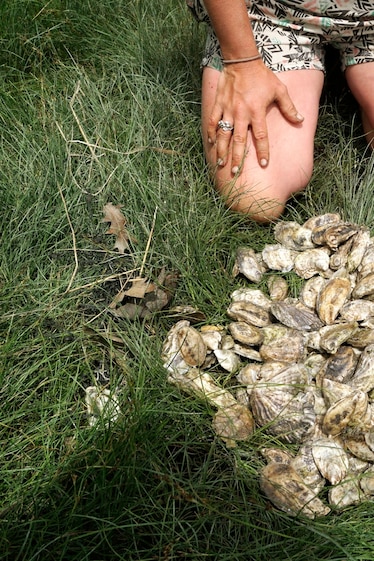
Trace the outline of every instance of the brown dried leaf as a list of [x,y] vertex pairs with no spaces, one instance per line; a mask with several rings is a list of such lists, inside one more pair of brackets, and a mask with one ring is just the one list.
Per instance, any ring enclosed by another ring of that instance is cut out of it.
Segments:
[[121,306],[116,309],[111,311],[115,317],[117,317],[130,320],[143,319],[149,316],[152,313],[142,305],[136,303],[128,302],[122,306]]
[[114,248],[118,249],[119,253],[124,253],[128,249],[129,245],[128,241],[130,238],[125,226],[126,224],[126,220],[120,209],[122,205],[114,205],[111,203],[107,203],[103,208],[104,217],[102,222],[107,222],[111,224],[110,228],[107,230],[106,234],[111,234],[116,236]]
[[138,298],[143,298],[146,293],[152,292],[155,290],[156,286],[147,279],[140,277],[132,280],[132,285],[129,289],[124,292],[124,295],[131,297]]

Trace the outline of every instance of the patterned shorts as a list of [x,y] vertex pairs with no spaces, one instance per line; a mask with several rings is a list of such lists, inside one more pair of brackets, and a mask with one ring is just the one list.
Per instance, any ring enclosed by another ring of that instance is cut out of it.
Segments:
[[[274,71],[281,71],[303,69],[315,69],[324,71],[324,47],[328,44],[339,50],[343,71],[347,66],[367,62],[374,61],[374,0],[261,0],[257,1],[247,0],[246,3],[258,49],[267,65]],[[222,70],[222,59],[218,41],[210,24],[209,29],[202,65]],[[186,0],[194,15],[199,20],[211,24],[202,0]]]

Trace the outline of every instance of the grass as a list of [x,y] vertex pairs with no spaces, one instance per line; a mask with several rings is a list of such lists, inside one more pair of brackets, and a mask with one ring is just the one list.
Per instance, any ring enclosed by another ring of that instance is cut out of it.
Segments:
[[[0,202],[1,206],[0,305],[1,416],[0,431],[0,561],[199,560],[366,560],[374,557],[373,506],[370,502],[318,521],[294,520],[270,507],[258,489],[259,449],[265,437],[259,433],[245,447],[245,461],[226,448],[212,433],[210,412],[203,403],[181,394],[168,384],[160,357],[162,342],[173,322],[165,311],[155,314],[150,320],[133,322],[115,317],[107,309],[128,270],[156,279],[161,269],[180,272],[173,304],[190,304],[203,311],[209,323],[225,322],[230,293],[242,282],[230,275],[236,247],[249,243],[258,250],[272,239],[271,227],[259,227],[227,211],[207,179],[199,130],[200,77],[198,68],[204,33],[190,18],[183,3],[110,0],[85,2],[46,0],[3,0],[0,9]],[[314,213],[339,210],[345,218],[373,227],[372,186],[372,160],[365,151],[356,115],[347,98],[325,98],[316,141],[316,170],[308,190],[289,204],[285,218],[302,220]],[[122,415],[114,425],[89,427],[84,402],[85,387],[95,384],[103,371],[120,400]],[[120,203],[133,239],[130,252],[122,257],[113,249],[114,237],[105,234],[102,209],[107,202]],[[339,117],[342,106],[348,113]]]

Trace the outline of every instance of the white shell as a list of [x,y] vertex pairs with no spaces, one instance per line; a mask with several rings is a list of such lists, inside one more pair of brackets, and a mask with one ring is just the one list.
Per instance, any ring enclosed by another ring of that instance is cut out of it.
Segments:
[[237,441],[244,441],[249,439],[255,428],[255,424],[251,412],[243,405],[238,403],[226,408],[219,408],[213,419],[212,427],[216,434],[225,442],[227,446],[231,448],[235,447]]
[[361,355],[358,362],[355,372],[353,376],[348,383],[351,386],[356,389],[359,389],[365,392],[371,391],[374,387],[374,344],[369,344],[371,345],[366,346]]
[[348,476],[346,480],[340,482],[340,484],[333,487],[329,490],[328,499],[331,506],[338,510],[342,510],[352,505],[356,505],[360,503],[363,496],[363,492],[360,486],[358,477],[352,476]]
[[369,245],[370,241],[370,231],[366,228],[362,228],[356,235],[353,239],[352,245],[349,252],[347,259],[347,268],[349,272],[356,270],[361,264],[364,255]]
[[186,362],[180,351],[180,344],[178,334],[181,329],[188,328],[190,324],[187,320],[180,320],[169,331],[161,352],[161,357],[164,362],[163,364],[164,368],[170,372],[178,372],[182,374],[188,371],[191,367]]
[[309,279],[314,276],[322,272],[328,271],[330,263],[330,251],[326,248],[317,248],[304,251],[296,256],[294,262],[294,269],[296,274],[305,279]]
[[237,321],[243,321],[255,326],[260,327],[270,325],[271,321],[270,316],[268,311],[262,307],[249,301],[238,300],[231,303],[227,311],[229,317]]
[[218,362],[223,369],[231,373],[238,369],[240,362],[238,355],[234,351],[230,350],[217,349],[213,351],[213,352],[216,357]]
[[287,297],[288,291],[288,285],[287,281],[283,277],[276,275],[270,275],[267,280],[267,285],[269,293],[270,300],[277,300],[275,301],[283,300]]
[[355,299],[348,302],[341,308],[340,313],[340,317],[346,321],[355,321],[360,322],[366,320],[372,316],[374,316],[374,302],[363,299]]
[[340,215],[336,213],[326,213],[326,214],[315,216],[308,219],[303,225],[306,228],[313,230],[322,226],[326,227],[330,225],[335,224],[341,221]]
[[347,474],[349,465],[347,454],[341,444],[335,440],[327,437],[320,437],[312,442],[312,452],[314,460],[322,476],[335,485],[344,479]]
[[208,349],[213,350],[219,348],[224,334],[224,330],[221,326],[207,325],[209,326],[204,326],[200,329],[200,333],[207,348]]
[[264,336],[262,331],[257,327],[249,324],[245,322],[233,322],[228,325],[228,328],[234,340],[244,344],[252,346],[261,344],[263,340]]
[[328,282],[323,277],[319,276],[313,276],[312,278],[308,279],[301,290],[300,295],[300,300],[305,305],[313,310],[316,309],[316,305],[318,296],[325,283]]
[[196,368],[192,368],[182,375],[179,371],[173,371],[168,378],[169,382],[190,394],[195,395],[202,399],[207,400],[214,406],[218,408],[222,407],[223,408],[229,407],[237,403],[233,395],[227,390],[222,388],[216,383],[211,375]]
[[372,466],[366,470],[362,475],[360,479],[360,486],[366,497],[374,495],[374,466]]
[[270,269],[283,272],[287,272],[291,271],[294,265],[294,261],[296,256],[296,252],[283,246],[279,244],[266,245],[262,252],[262,258],[266,264]]
[[269,310],[271,305],[271,301],[269,297],[264,294],[261,290],[257,289],[247,288],[249,287],[244,287],[234,291],[231,295],[231,302],[244,301],[252,303],[266,310]]
[[276,360],[283,361],[287,363],[292,363],[301,361],[304,357],[305,351],[305,336],[299,331],[281,326],[276,326],[274,325],[272,330],[271,327],[263,329],[264,336],[264,340],[260,348],[260,354],[263,360]]
[[292,516],[303,515],[312,519],[318,516],[324,516],[331,511],[304,482],[301,477],[291,465],[273,462],[263,468],[260,477],[260,485],[262,490],[273,504],[283,511]]
[[343,306],[349,298],[351,291],[351,284],[349,279],[346,275],[345,269],[342,271],[337,271],[324,285],[318,295],[316,306],[317,311],[320,318],[325,324],[329,325],[333,324]]
[[331,354],[335,354],[339,348],[342,344],[349,340],[357,330],[358,326],[356,322],[345,322],[343,323],[337,323],[323,327],[319,330],[320,338],[320,344],[321,348]]
[[260,372],[261,366],[260,364],[252,364],[250,363],[240,370],[236,377],[240,384],[247,386],[253,387],[254,384],[258,381]]
[[244,275],[247,279],[255,283],[259,283],[260,282],[265,271],[263,267],[257,258],[255,252],[252,248],[246,247],[242,247],[237,250],[235,263],[233,269],[233,275],[235,276],[240,273]]
[[93,426],[99,423],[100,419],[103,419],[106,426],[110,423],[116,422],[120,414],[120,408],[117,395],[107,388],[102,388],[94,386],[90,386],[85,389],[85,401],[87,409],[88,421],[91,426]]
[[305,484],[313,490],[316,494],[325,486],[325,479],[321,474],[314,459],[312,451],[312,441],[308,440],[300,447],[295,457],[291,461],[291,465],[302,478]]
[[298,251],[302,251],[316,247],[312,241],[312,232],[310,229],[306,228],[295,222],[289,221],[280,221],[274,225],[274,236],[277,241],[287,248]]

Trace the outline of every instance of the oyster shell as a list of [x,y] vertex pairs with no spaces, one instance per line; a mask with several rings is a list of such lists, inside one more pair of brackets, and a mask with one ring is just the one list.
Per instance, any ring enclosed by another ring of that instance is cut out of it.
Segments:
[[180,368],[185,369],[184,363],[190,366],[201,366],[204,362],[206,357],[207,349],[206,345],[200,333],[194,327],[190,326],[190,322],[186,320],[181,320],[170,330],[162,350],[162,358],[165,362],[165,368]]
[[364,299],[356,299],[348,301],[341,309],[340,312],[340,317],[346,321],[354,321],[361,322],[366,320],[374,315],[374,302],[369,301]]
[[303,225],[306,228],[308,228],[314,231],[319,228],[326,228],[334,224],[341,222],[341,218],[339,214],[335,213],[326,213],[326,214],[315,216],[308,219]]
[[369,345],[374,344],[374,331],[370,328],[362,327],[358,327],[350,336],[347,340],[347,344],[348,344],[355,348],[362,349]]
[[229,350],[234,348],[235,342],[233,338],[230,334],[225,333],[222,337],[221,346],[219,347],[223,350]]
[[227,408],[236,404],[237,402],[234,396],[227,390],[222,388],[216,383],[211,375],[196,368],[192,368],[183,374],[180,371],[174,370],[169,374],[168,381],[190,394],[195,395],[201,399],[207,400],[211,405],[220,408]]
[[292,454],[287,450],[282,449],[278,448],[262,448],[261,451],[262,456],[266,459],[269,464],[271,462],[285,464],[290,464],[293,458]]
[[263,332],[259,328],[249,324],[245,322],[233,322],[228,325],[228,328],[234,340],[247,345],[258,345],[262,343],[264,337]]
[[292,250],[302,251],[316,247],[312,240],[312,233],[310,229],[306,228],[295,222],[289,221],[279,221],[274,227],[274,236],[277,241],[284,246]]
[[308,373],[308,381],[316,378],[318,374],[324,367],[326,361],[326,357],[319,353],[309,353],[303,363]]
[[239,368],[240,360],[237,354],[233,350],[229,349],[217,349],[213,351],[213,352],[218,362],[222,368],[228,372],[232,373]]
[[321,321],[316,314],[314,314],[311,310],[305,309],[301,309],[293,305],[286,302],[273,302],[271,306],[271,312],[276,318],[280,322],[288,327],[302,331],[310,331],[318,329],[323,325]]
[[323,373],[323,379],[325,383],[328,379],[346,384],[351,379],[355,371],[359,357],[357,353],[351,346],[342,345],[335,354],[329,357],[324,364]]
[[324,516],[331,511],[304,482],[302,478],[291,465],[272,462],[263,468],[260,475],[260,486],[262,490],[272,503],[276,505],[281,510],[292,516],[303,515],[312,519],[318,516]]
[[262,252],[262,258],[265,263],[270,269],[283,272],[288,272],[292,270],[294,262],[296,256],[296,252],[283,246],[279,244],[266,245]]
[[323,378],[322,385],[322,392],[326,405],[330,407],[344,398],[348,396],[352,396],[356,391],[351,387],[346,384],[331,380],[327,378]]
[[271,321],[269,312],[265,309],[251,302],[242,300],[239,300],[232,303],[231,304],[228,309],[227,312],[230,317],[238,321],[243,321],[255,326],[260,327],[270,325]]
[[365,441],[364,437],[355,435],[356,436],[344,436],[344,445],[345,449],[358,458],[364,461],[370,462],[374,462],[374,453],[369,447]]
[[350,339],[358,328],[357,322],[346,322],[342,323],[329,325],[323,327],[319,330],[320,338],[320,344],[321,348],[331,354],[335,354],[338,351],[339,347]]
[[363,278],[374,272],[374,241],[372,237],[368,244],[361,261],[358,267],[359,278]]
[[349,466],[348,456],[343,447],[338,441],[328,437],[319,437],[312,442],[312,452],[314,460],[322,476],[329,481],[333,485],[335,485],[344,479],[347,474]]
[[250,400],[251,408],[256,422],[261,426],[267,425],[268,432],[281,438],[287,442],[297,442],[311,430],[315,422],[314,400],[313,393],[301,391],[306,380],[306,370],[300,365],[292,365],[279,372],[266,381],[259,381],[254,387],[251,393]]
[[221,326],[210,325],[206,325],[201,327],[200,332],[202,338],[208,350],[213,350],[219,348],[222,341],[223,336],[225,332],[224,328]]
[[374,272],[360,278],[357,282],[352,292],[352,296],[357,299],[373,295],[374,293]]
[[291,363],[298,362],[303,359],[305,351],[304,337],[302,333],[299,331],[285,327],[281,325],[275,325],[263,328],[264,339],[259,351],[263,361],[283,361],[287,363]]
[[308,440],[303,444],[301,445],[295,457],[291,461],[291,465],[302,478],[305,484],[317,494],[325,485],[325,479],[321,474],[314,459],[312,449],[312,440]]
[[239,301],[241,302],[245,301],[256,305],[265,310],[269,310],[271,305],[271,300],[261,290],[245,287],[233,291],[231,295],[231,302],[235,303]]
[[169,331],[163,345],[161,353],[161,357],[164,362],[163,364],[164,368],[170,372],[179,371],[177,372],[183,373],[187,372],[190,368],[180,351],[180,338],[178,334],[181,329],[185,330],[190,326],[190,322],[186,320],[180,320]]
[[241,273],[249,280],[255,283],[259,283],[262,279],[265,269],[258,259],[255,252],[252,248],[245,247],[237,248],[236,258],[233,269],[233,276],[236,276]]
[[363,492],[360,486],[359,481],[359,477],[350,475],[347,478],[340,482],[340,484],[333,487],[329,490],[328,499],[331,506],[338,510],[342,510],[352,505],[356,505],[360,503],[363,496]]
[[370,344],[365,348],[361,354],[356,368],[354,374],[348,383],[354,388],[367,392],[371,391],[374,387],[374,344]]
[[261,365],[259,364],[252,364],[251,363],[243,367],[236,376],[236,377],[240,384],[253,387],[254,384],[259,380]]
[[317,309],[316,308],[318,295],[327,281],[323,277],[319,276],[315,276],[307,280],[300,292],[300,300],[304,305],[313,310]]
[[324,434],[335,436],[342,434],[348,426],[358,424],[366,412],[368,404],[368,396],[363,392],[359,391],[355,391],[342,398],[329,407],[324,417],[322,427]]
[[219,408],[214,416],[212,425],[215,432],[226,444],[227,446],[231,448],[236,446],[236,441],[245,441],[251,436],[255,428],[255,424],[251,412],[244,406],[238,403],[226,408]]
[[372,495],[374,495],[374,466],[370,467],[364,471],[360,479],[360,486],[366,497],[368,497]]
[[333,270],[338,270],[347,266],[348,258],[349,253],[353,242],[353,238],[350,238],[348,241],[338,247],[336,251],[331,254],[330,259],[330,268]]
[[370,233],[368,229],[369,228],[361,227],[357,233],[352,239],[352,243],[347,259],[347,268],[349,272],[355,271],[361,264],[364,255],[370,243]]
[[247,358],[247,359],[256,361],[261,362],[262,360],[260,353],[256,350],[250,347],[237,343],[235,343],[232,349],[234,353],[241,357]]
[[324,226],[313,230],[312,237],[313,242],[317,245],[326,245],[330,248],[334,250],[338,248],[338,246],[345,242],[359,231],[359,227],[355,224],[350,223],[346,222],[339,222],[339,223],[330,225],[326,229]]
[[349,298],[351,291],[351,285],[350,281],[346,275],[346,270],[339,270],[330,278],[322,288],[317,299],[317,312],[322,322],[328,325],[332,325],[339,313],[342,307]]
[[328,248],[316,248],[307,250],[297,255],[294,261],[294,270],[297,275],[305,279],[309,279],[315,275],[329,270],[330,262],[330,252]]
[[121,411],[117,395],[108,388],[102,388],[95,386],[90,386],[85,388],[85,401],[87,409],[88,421],[90,426],[94,426],[100,422],[100,418],[104,420],[105,425],[115,422],[118,418],[121,412]]
[[207,349],[206,345],[201,335],[198,330],[191,326],[186,326],[179,329],[176,334],[177,340],[182,357],[189,366],[201,366],[205,361]]
[[269,293],[270,299],[277,301],[283,300],[287,297],[288,291],[288,283],[284,278],[277,275],[270,275],[267,280],[267,285]]

